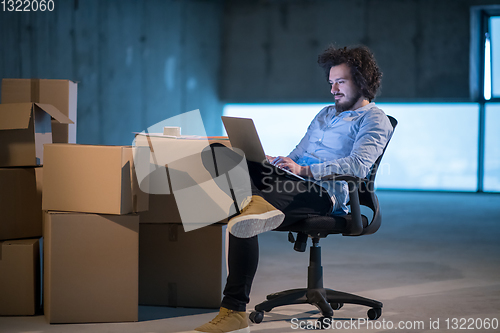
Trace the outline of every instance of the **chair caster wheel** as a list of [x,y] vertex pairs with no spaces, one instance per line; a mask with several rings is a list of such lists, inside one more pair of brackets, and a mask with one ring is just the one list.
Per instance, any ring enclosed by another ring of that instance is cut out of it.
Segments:
[[330,307],[331,306],[333,310],[339,310],[343,307],[344,303],[330,303]]
[[264,312],[256,311],[254,311],[250,313],[249,318],[252,323],[257,323],[255,324],[261,323],[264,317]]
[[332,322],[332,318],[330,317],[320,317],[317,321],[318,325],[320,329],[324,329],[331,328]]
[[373,308],[369,310],[368,309],[367,315],[370,320],[376,320],[380,317],[382,313],[382,309],[380,308]]

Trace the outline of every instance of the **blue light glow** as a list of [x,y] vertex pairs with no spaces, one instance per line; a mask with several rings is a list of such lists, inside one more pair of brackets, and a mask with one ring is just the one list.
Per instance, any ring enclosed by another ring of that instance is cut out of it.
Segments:
[[490,40],[489,35],[487,35],[485,41],[485,49],[484,70],[484,99],[486,100],[490,100],[491,98],[491,55]]
[[[434,104],[414,103],[401,104],[387,103],[376,104],[387,113],[400,121],[380,167],[376,183],[378,188],[397,189],[448,190],[473,191],[477,189],[478,120],[479,106],[474,103],[438,103]],[[303,137],[311,120],[327,104],[228,104],[223,111],[225,115],[253,118],[266,153],[272,155],[287,155]]]
[[490,38],[491,46],[491,77],[492,95],[495,97],[500,97],[500,16],[495,16],[490,18]]

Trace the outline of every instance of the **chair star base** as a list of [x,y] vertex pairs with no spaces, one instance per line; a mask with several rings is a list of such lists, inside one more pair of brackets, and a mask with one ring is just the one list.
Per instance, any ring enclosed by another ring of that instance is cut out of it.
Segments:
[[308,288],[292,289],[267,295],[267,300],[255,306],[255,310],[250,316],[250,320],[255,323],[260,323],[264,317],[264,312],[268,312],[277,307],[286,305],[299,304],[310,304],[316,306],[319,310],[324,318],[332,318],[334,310],[338,310],[345,304],[355,304],[371,307],[367,314],[369,319],[378,319],[381,315],[381,310],[383,306],[381,302],[352,294],[325,288],[323,288],[323,275],[321,263],[321,247],[317,246],[319,240],[315,239],[314,245],[310,249],[310,264],[308,270]]

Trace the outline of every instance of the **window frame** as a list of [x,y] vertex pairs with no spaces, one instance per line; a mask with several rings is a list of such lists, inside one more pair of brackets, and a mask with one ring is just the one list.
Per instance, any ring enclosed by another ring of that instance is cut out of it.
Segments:
[[485,133],[486,103],[496,103],[500,102],[500,97],[492,96],[488,101],[484,97],[485,45],[486,35],[489,31],[489,20],[491,16],[500,16],[500,5],[485,5],[481,6],[472,6],[470,10],[470,27],[471,31],[470,40],[470,82],[470,93],[471,101],[479,103],[478,155],[478,168],[477,183],[478,185],[477,192],[484,192],[484,171],[485,149]]

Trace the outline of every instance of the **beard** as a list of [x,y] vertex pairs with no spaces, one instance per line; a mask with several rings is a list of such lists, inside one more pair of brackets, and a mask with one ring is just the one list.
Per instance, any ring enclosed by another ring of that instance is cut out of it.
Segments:
[[341,103],[339,100],[335,100],[335,104],[336,114],[339,114],[344,111],[351,110],[357,102],[362,96],[361,92],[357,91],[355,95],[352,97]]

